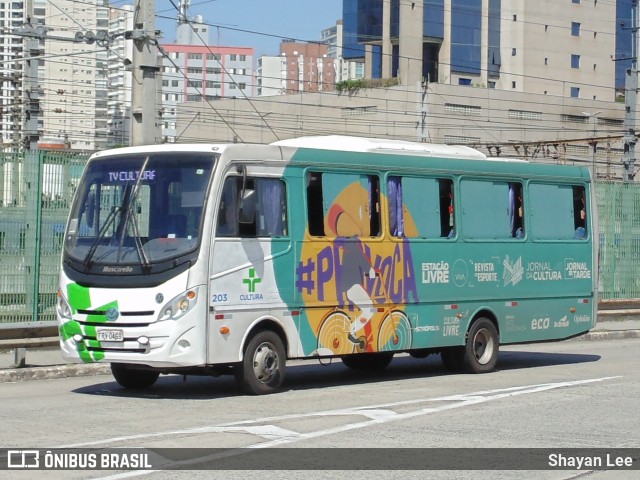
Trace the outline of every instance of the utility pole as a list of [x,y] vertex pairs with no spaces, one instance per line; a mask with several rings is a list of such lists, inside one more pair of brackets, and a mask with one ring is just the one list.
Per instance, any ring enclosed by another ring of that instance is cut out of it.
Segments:
[[420,102],[421,107],[420,112],[420,119],[418,125],[418,142],[423,143],[427,143],[430,139],[427,122],[428,120],[428,78],[423,78],[421,83]]
[[131,145],[148,145],[156,143],[159,130],[157,115],[157,90],[156,75],[159,70],[158,65],[158,52],[157,43],[158,33],[155,29],[155,0],[137,0],[134,15],[134,28],[130,35],[134,43],[132,63],[132,75],[133,79],[132,92],[132,114],[133,118],[131,136]]
[[632,182],[635,175],[634,167],[635,161],[635,153],[636,135],[635,130],[638,81],[637,55],[638,49],[638,2],[634,0],[632,14],[632,43],[631,68],[626,70],[625,83],[625,100],[624,139],[624,146],[622,162],[623,164],[623,182]]
[[22,84],[20,76],[18,63],[16,62],[14,66],[14,73],[11,81],[13,89],[13,105],[11,109],[12,115],[11,114],[13,128],[12,139],[12,147],[14,152],[20,152],[22,145],[20,135],[21,129],[21,119],[22,109],[21,86]]

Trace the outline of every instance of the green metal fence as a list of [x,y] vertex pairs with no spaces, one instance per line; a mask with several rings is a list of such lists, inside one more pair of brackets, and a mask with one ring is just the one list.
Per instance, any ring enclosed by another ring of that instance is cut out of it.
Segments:
[[57,288],[60,254],[66,220],[71,199],[89,154],[37,151],[23,154],[0,154],[0,322],[9,323],[55,320],[55,296]]
[[[55,296],[57,288],[60,252],[63,239],[63,232],[71,199],[89,155],[85,153],[41,152],[21,154],[0,154],[0,322],[11,323],[55,320]],[[640,298],[640,184],[598,181],[596,185],[599,224],[600,272],[599,294],[602,299],[619,299]]]
[[621,299],[640,298],[640,184],[600,181],[595,184],[598,208],[600,255],[600,280],[599,284],[600,298],[607,299]]

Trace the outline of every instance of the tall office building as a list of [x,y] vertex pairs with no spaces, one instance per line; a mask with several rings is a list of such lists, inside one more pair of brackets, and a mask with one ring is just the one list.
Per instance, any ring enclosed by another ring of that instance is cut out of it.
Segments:
[[620,19],[630,18],[631,1],[601,2],[590,0],[541,0],[534,2],[515,0],[435,0],[412,2],[396,0],[344,0],[344,57],[365,60],[365,76],[372,78],[399,78],[404,83],[426,81],[459,85],[470,85],[522,92],[601,100],[613,100],[616,87],[620,87],[625,64],[613,62],[612,57],[623,56],[625,49],[623,38],[631,37],[620,25]]

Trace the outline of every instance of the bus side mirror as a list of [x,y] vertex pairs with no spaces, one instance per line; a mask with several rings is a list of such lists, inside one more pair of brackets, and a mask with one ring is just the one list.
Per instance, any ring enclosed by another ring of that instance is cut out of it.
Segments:
[[251,189],[246,189],[240,202],[239,211],[239,223],[244,224],[250,224],[254,222],[255,213],[256,209],[257,199],[255,190]]

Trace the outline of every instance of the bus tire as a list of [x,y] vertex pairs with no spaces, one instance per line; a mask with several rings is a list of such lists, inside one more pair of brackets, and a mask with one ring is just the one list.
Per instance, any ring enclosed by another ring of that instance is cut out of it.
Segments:
[[462,371],[462,365],[464,354],[464,347],[448,347],[441,350],[440,354],[442,362],[444,366],[449,372],[454,373],[458,373]]
[[159,372],[151,370],[143,370],[134,368],[127,364],[111,363],[111,371],[117,383],[123,387],[131,389],[143,389],[151,387],[157,380],[159,376]]
[[269,394],[275,392],[281,385],[284,378],[286,362],[285,348],[281,339],[275,332],[265,330],[257,333],[250,339],[246,346],[242,362],[236,366],[235,371],[236,380],[243,391],[248,394],[255,395]]
[[388,367],[393,358],[394,354],[391,352],[380,352],[376,353],[368,353],[354,354],[341,357],[342,363],[349,368],[355,370],[359,370],[376,371],[383,370]]
[[476,320],[472,325],[467,336],[467,340],[464,349],[464,355],[462,359],[462,369],[468,373],[486,373],[494,370],[498,359],[499,343],[499,336],[496,328],[493,322],[487,318],[481,317]]

